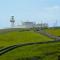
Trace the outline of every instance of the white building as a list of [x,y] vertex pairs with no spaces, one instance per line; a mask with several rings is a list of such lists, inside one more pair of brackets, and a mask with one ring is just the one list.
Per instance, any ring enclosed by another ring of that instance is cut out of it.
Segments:
[[24,28],[33,28],[36,24],[33,22],[23,22],[22,25]]

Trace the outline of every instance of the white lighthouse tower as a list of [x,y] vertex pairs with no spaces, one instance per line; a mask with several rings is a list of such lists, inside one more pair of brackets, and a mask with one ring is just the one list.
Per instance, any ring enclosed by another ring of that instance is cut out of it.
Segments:
[[12,17],[11,15],[10,23],[11,21],[11,27],[14,27],[15,20],[13,15]]

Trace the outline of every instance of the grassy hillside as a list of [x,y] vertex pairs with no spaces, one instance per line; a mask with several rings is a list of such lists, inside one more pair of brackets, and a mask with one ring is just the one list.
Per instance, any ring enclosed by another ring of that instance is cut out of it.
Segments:
[[[60,43],[55,43],[53,44],[44,44],[40,45],[39,43],[37,46],[37,44],[30,46],[21,47],[13,50],[1,56],[0,55],[0,60],[32,60],[32,58],[37,58],[38,60],[42,59],[43,60],[57,60],[57,55],[60,55],[56,53],[55,54],[46,56],[45,54],[47,53],[59,51],[60,47],[59,48],[60,44]],[[42,42],[51,40],[53,39],[48,38],[48,37],[40,34],[33,31],[12,31],[8,32],[0,33],[0,48],[12,45],[19,43],[33,42]]]
[[51,34],[56,36],[60,36],[60,27],[59,29],[55,29],[51,28],[53,29],[45,29],[45,31]]
[[44,36],[40,34],[36,33],[33,31],[20,31],[22,32],[18,31],[12,31],[14,32],[1,33],[0,36],[0,47],[2,47],[12,45],[19,43],[32,42],[37,42],[44,41],[53,40],[51,39],[46,36]]

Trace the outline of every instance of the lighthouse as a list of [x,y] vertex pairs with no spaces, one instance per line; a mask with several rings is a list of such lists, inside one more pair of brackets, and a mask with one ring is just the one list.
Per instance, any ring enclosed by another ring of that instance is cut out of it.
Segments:
[[14,27],[15,20],[13,15],[12,17],[11,15],[10,23],[11,21],[11,27]]

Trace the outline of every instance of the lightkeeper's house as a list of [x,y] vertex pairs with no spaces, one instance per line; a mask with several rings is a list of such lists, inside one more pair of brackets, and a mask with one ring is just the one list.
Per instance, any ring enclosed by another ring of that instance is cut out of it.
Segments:
[[24,28],[33,28],[36,24],[33,22],[23,22],[22,25]]

